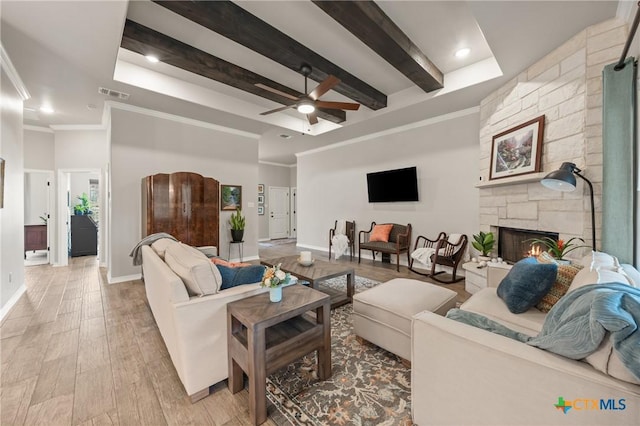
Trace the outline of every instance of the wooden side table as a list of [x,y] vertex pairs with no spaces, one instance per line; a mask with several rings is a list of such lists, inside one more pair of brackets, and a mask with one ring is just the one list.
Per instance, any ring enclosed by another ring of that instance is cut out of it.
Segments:
[[[318,367],[318,376],[322,381],[331,376],[330,297],[322,292],[298,284],[283,288],[282,302],[271,303],[267,292],[227,304],[228,331],[229,387],[232,393],[237,393],[244,388],[243,372],[247,374],[249,381],[249,414],[254,424],[260,424],[267,420],[266,399],[266,376],[311,352],[317,351]],[[302,315],[309,311],[315,311],[315,321],[308,315]]]

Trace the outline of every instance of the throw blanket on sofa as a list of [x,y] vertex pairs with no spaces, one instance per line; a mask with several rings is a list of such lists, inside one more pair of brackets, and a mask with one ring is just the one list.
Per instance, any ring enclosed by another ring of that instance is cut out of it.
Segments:
[[573,359],[583,359],[597,350],[605,338],[609,338],[613,345],[613,349],[622,363],[636,378],[640,380],[640,289],[619,283],[604,283],[584,286],[574,290],[564,296],[549,312],[538,336],[532,337],[514,331],[480,315],[465,311],[451,310],[447,317],[479,327],[554,353]]
[[147,236],[142,239],[131,251],[129,256],[133,258],[133,265],[136,266],[142,265],[142,258],[141,247],[145,245],[150,245],[156,241],[163,238],[168,238],[175,241],[179,241],[174,237],[167,233],[155,233]]

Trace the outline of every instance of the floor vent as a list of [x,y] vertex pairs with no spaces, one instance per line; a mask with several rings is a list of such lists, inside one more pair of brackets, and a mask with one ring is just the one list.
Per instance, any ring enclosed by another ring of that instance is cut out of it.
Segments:
[[130,96],[130,94],[102,87],[99,87],[98,92],[103,95],[105,95],[119,99],[123,100],[127,100]]

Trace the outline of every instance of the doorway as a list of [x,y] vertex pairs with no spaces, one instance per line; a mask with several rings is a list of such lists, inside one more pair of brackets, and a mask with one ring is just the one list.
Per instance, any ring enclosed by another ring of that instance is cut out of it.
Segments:
[[51,263],[50,249],[55,221],[53,213],[53,184],[54,172],[50,170],[39,170],[25,169],[24,174],[24,260],[25,266],[31,266]]
[[[99,260],[102,255],[102,241],[103,230],[100,225],[101,189],[101,169],[69,169],[59,170],[58,179],[58,252],[56,265],[61,266],[68,266],[68,257],[78,255],[96,255]],[[75,246],[81,250],[74,250],[74,238],[73,231],[74,224],[76,229],[75,235],[76,239]]]
[[289,235],[289,187],[269,187],[269,239],[276,239],[287,238]]

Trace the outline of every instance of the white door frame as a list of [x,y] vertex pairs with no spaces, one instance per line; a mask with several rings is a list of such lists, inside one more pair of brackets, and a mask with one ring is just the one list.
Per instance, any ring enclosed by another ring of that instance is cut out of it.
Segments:
[[297,238],[297,187],[290,187],[290,221],[289,238]]
[[47,225],[47,263],[53,263],[52,260],[55,256],[55,251],[56,247],[52,244],[54,240],[56,221],[55,204],[55,194],[54,190],[55,186],[55,175],[54,170],[28,169],[24,169],[24,174],[29,173],[43,173],[47,175],[47,180],[49,184],[49,187],[47,191],[47,208],[48,212]]
[[[69,250],[68,237],[70,222],[67,218],[69,217],[69,209],[72,201],[67,198],[67,190],[71,173],[95,173],[99,175],[99,190],[102,197],[104,187],[102,170],[98,168],[76,168],[72,169],[58,169],[57,192],[57,202],[58,222],[57,220],[58,247],[57,260],[55,266],[68,266],[68,252]],[[102,220],[98,229],[98,240],[102,241],[105,231],[105,227]],[[98,259],[104,256],[98,244]]]

